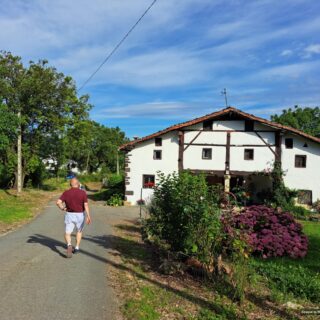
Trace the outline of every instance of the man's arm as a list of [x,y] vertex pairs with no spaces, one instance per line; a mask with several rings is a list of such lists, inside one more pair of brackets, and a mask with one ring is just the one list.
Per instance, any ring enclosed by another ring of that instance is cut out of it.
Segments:
[[67,210],[65,205],[64,202],[60,199],[58,199],[56,203],[56,204],[60,210],[65,211]]
[[85,210],[86,214],[86,224],[90,224],[91,223],[91,219],[89,206],[88,202],[85,202],[84,205]]

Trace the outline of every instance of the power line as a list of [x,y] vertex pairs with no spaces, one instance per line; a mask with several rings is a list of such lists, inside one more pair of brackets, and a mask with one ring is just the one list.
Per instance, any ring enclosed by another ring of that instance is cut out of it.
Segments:
[[114,48],[107,56],[103,61],[98,67],[88,78],[82,85],[79,89],[78,91],[81,91],[95,75],[102,67],[112,56],[122,44],[131,33],[141,21],[144,17],[150,10],[155,4],[157,1],[158,0],[154,0],[147,8],[144,12],[136,22],[124,36]]

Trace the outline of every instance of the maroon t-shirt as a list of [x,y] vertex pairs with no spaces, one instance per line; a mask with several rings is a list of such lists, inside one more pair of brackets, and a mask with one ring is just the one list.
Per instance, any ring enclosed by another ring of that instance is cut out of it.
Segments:
[[60,198],[63,202],[65,202],[67,209],[68,212],[75,212],[79,213],[84,212],[85,208],[84,207],[84,203],[88,202],[88,200],[86,192],[80,189],[76,188],[71,188],[63,193]]

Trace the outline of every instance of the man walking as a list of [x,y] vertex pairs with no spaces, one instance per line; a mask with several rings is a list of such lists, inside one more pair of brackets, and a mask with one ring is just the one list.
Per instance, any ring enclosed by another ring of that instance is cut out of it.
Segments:
[[[91,223],[90,210],[89,209],[87,196],[86,192],[80,189],[80,183],[76,178],[72,178],[70,181],[71,188],[63,193],[57,201],[57,205],[61,210],[65,212],[65,239],[67,246],[67,257],[70,258],[72,257],[72,253],[78,253],[81,240],[82,236],[82,232],[84,227],[85,222],[89,224]],[[75,226],[77,231],[76,238],[76,245],[74,251],[71,242],[71,235],[74,229]]]

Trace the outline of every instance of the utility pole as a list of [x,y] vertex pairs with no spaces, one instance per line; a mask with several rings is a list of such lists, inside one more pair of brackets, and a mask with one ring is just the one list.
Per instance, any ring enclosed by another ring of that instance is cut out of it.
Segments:
[[224,95],[226,108],[228,107],[227,95],[227,91],[225,87],[223,91],[221,91],[222,96],[223,95]]
[[22,190],[22,141],[21,122],[21,111],[18,112],[19,126],[18,130],[17,147],[17,194],[20,194]]

